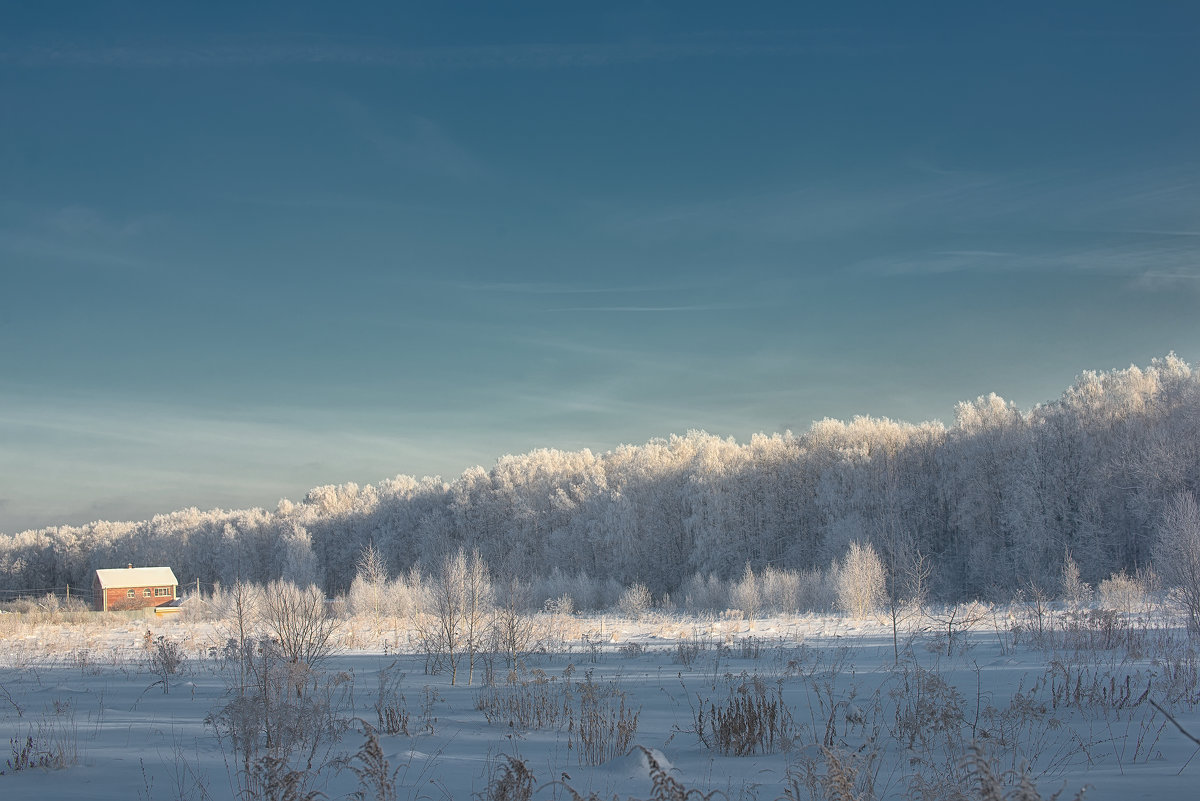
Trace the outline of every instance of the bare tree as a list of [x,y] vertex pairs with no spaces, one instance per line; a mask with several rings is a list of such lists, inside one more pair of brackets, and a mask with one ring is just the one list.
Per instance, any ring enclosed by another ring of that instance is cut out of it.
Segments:
[[277,641],[281,654],[287,660],[314,670],[336,650],[334,636],[339,622],[326,612],[324,594],[315,585],[302,589],[288,582],[276,581],[268,585],[263,602],[263,620],[268,633]]
[[464,596],[466,602],[464,622],[469,663],[468,680],[469,686],[473,681],[476,657],[484,649],[489,632],[488,626],[494,601],[491,581],[487,566],[475,550],[467,560],[466,582]]
[[1200,506],[1191,492],[1183,492],[1174,496],[1168,504],[1161,521],[1159,540],[1154,550],[1155,569],[1158,574],[1171,589],[1171,596],[1186,615],[1188,630],[1194,634],[1200,634]]
[[528,650],[533,638],[533,625],[531,617],[526,614],[530,595],[528,586],[514,575],[501,584],[498,589],[493,618],[493,634],[497,650],[505,655],[510,667],[515,667],[518,659],[522,653]]
[[237,685],[239,696],[244,696],[249,678],[249,661],[252,650],[262,602],[261,589],[238,579],[229,589],[216,587],[209,601],[230,644],[227,648],[227,656],[236,655],[238,662]]
[[439,573],[429,586],[431,622],[422,633],[428,651],[443,658],[451,673],[451,685],[457,682],[459,664],[464,653],[468,656],[468,684],[472,683],[476,657],[485,643],[492,604],[492,587],[486,566],[476,550],[468,554],[461,549],[455,553],[446,555],[442,560]]
[[932,572],[932,565],[928,556],[912,548],[911,539],[897,539],[889,550],[889,563],[885,582],[886,610],[891,628],[895,663],[899,663],[898,635],[900,626],[910,618],[921,615],[927,599],[929,578]]
[[362,549],[356,564],[356,576],[351,586],[350,597],[352,608],[355,613],[367,612],[377,618],[381,616],[387,603],[387,593],[388,573],[384,557],[372,542]]

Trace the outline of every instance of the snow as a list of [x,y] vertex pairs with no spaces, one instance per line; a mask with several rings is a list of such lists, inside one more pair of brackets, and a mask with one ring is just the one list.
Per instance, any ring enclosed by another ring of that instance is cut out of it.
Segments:
[[[540,668],[551,688],[578,687],[588,674],[599,685],[613,684],[639,713],[634,747],[597,766],[582,765],[567,724],[534,730],[487,720],[476,707],[480,686],[450,685],[448,675],[425,675],[425,657],[398,646],[411,641],[403,629],[348,622],[344,649],[321,667],[350,690],[340,714],[352,724],[318,761],[327,763],[311,786],[337,800],[360,788],[354,772],[331,762],[355,754],[364,741],[362,720],[376,727],[380,671],[399,670],[411,735],[378,735],[385,759],[397,771],[398,799],[480,798],[509,755],[524,761],[536,778],[534,798],[569,798],[565,784],[582,795],[651,797],[651,760],[688,789],[719,790],[729,798],[776,799],[791,791],[807,799],[804,770],[825,773],[824,744],[850,763],[874,751],[875,791],[879,797],[907,797],[918,770],[943,781],[963,757],[945,750],[953,743],[999,742],[1008,726],[1006,745],[993,752],[1001,770],[1027,763],[1044,797],[1064,788],[1065,799],[1087,784],[1087,799],[1195,798],[1197,747],[1140,696],[1145,688],[1193,734],[1200,733],[1195,646],[1182,630],[1151,627],[1128,648],[1083,647],[1066,632],[1037,641],[993,626],[1020,611],[1002,610],[975,629],[955,634],[954,652],[948,654],[936,629],[916,624],[901,636],[901,666],[896,666],[890,625],[832,615],[790,616],[747,621],[651,615],[642,620],[561,617],[551,621],[562,633],[516,673],[525,680]],[[0,799],[229,799],[237,796],[236,757],[207,720],[230,701],[231,667],[218,654],[228,641],[223,624],[182,619],[125,621],[104,629],[94,625],[5,626],[0,637],[0,748]],[[756,677],[770,693],[777,687],[796,724],[791,742],[774,753],[727,757],[702,745],[696,733],[696,707],[703,701],[720,702]],[[150,665],[154,638],[161,635],[179,644],[188,659],[165,687]],[[11,761],[31,736],[39,752],[63,756],[62,769],[13,768]],[[680,661],[680,642],[699,645],[691,664]],[[503,689],[509,668],[497,666],[495,676]]]

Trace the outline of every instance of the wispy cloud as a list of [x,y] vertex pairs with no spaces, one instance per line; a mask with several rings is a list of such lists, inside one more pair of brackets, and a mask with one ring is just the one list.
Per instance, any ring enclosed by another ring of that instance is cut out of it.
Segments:
[[1200,242],[1180,244],[1177,240],[1141,237],[1136,241],[1116,241],[1113,236],[1076,236],[1068,244],[1026,244],[1026,250],[1009,252],[975,251],[924,251],[887,255],[860,261],[852,267],[856,272],[878,275],[927,275],[961,272],[977,273],[1068,271],[1139,278],[1144,289],[1154,286],[1154,280],[1140,280],[1147,276],[1189,276],[1200,269]]
[[105,216],[99,210],[85,206],[69,205],[49,212],[44,216],[46,227],[73,238],[97,238],[115,241],[128,239],[138,235],[144,231],[150,219],[146,217],[120,220]]
[[595,312],[618,313],[650,313],[673,312],[696,312],[733,309],[746,307],[733,304],[698,304],[694,305],[654,306],[582,306],[555,308],[547,311],[560,312]]
[[597,294],[628,294],[666,291],[668,287],[652,285],[630,286],[586,286],[546,282],[510,282],[458,281],[456,282],[443,282],[443,286],[464,291],[485,293],[489,292],[509,294],[548,295]]
[[1143,229],[1129,229],[1127,230],[1117,230],[1112,233],[1143,234],[1148,235],[1170,237],[1200,237],[1200,231],[1182,230],[1165,230]]
[[398,202],[363,196],[340,195],[331,193],[260,195],[238,193],[215,196],[220,202],[264,207],[289,209],[330,210],[360,212],[405,214],[415,212],[448,216],[460,215],[460,211],[448,205],[441,206],[423,202]]
[[1000,177],[962,174],[935,175],[921,174],[889,179],[879,176],[849,176],[793,188],[615,212],[608,219],[609,230],[652,240],[687,238],[723,231],[750,238],[783,241],[826,240],[868,230],[874,234],[928,225],[931,220],[959,219],[986,206],[989,215],[1001,204],[1010,204],[1009,196],[1028,191]]
[[31,257],[46,261],[57,262],[67,262],[79,265],[124,269],[143,269],[147,266],[142,260],[114,252],[103,252],[95,247],[76,244],[46,237],[11,231],[0,230],[0,252]]
[[366,142],[389,163],[411,171],[464,181],[485,177],[489,172],[478,158],[455,140],[434,120],[422,116],[414,115],[404,119],[401,130],[389,129],[360,101],[342,97],[339,104],[356,135]]
[[971,231],[996,231],[1002,235],[1091,230],[1105,235],[1120,231],[1187,237],[1200,209],[1200,168],[1193,165],[1107,172],[1100,176],[1068,169],[998,173],[934,170],[908,164],[899,169],[839,174],[836,178],[773,190],[650,205],[625,202],[600,219],[607,231],[654,241],[688,239],[719,232],[759,241],[800,242],[830,241],[856,234],[868,241],[887,236],[940,238],[946,244],[930,248],[947,254],[956,251],[1004,251],[1007,247],[962,247],[950,236]]
[[218,67],[289,64],[335,64],[401,68],[411,70],[480,69],[545,69],[599,67],[632,63],[672,61],[720,56],[756,56],[836,49],[833,44],[814,42],[809,44],[723,41],[558,43],[422,47],[393,47],[366,41],[337,42],[323,41],[256,42],[194,42],[96,46],[64,42],[30,45],[0,42],[0,62],[29,67],[60,66],[154,68]]
[[[1168,272],[1153,270],[1148,270],[1135,278],[1131,284],[1134,288],[1152,292],[1173,292],[1177,291],[1200,292],[1200,272]],[[1196,270],[1200,270],[1199,263]]]
[[13,209],[10,203],[7,224],[0,228],[0,252],[36,258],[40,260],[121,269],[141,269],[146,267],[145,262],[130,253],[130,244],[154,222],[152,217],[113,218],[94,208],[72,205],[51,209]]
[[[540,310],[547,312],[638,314],[697,312],[757,308],[767,305],[759,302],[710,302],[704,299],[719,293],[721,297],[729,297],[730,287],[721,285],[713,279],[701,281],[681,281],[651,285],[579,285],[549,282],[497,282],[475,281],[446,282],[439,285],[452,289],[481,294],[518,295],[549,298],[578,296],[594,297],[598,302],[594,305],[546,306]],[[681,300],[693,300],[696,302],[677,302]]]
[[942,257],[971,259],[978,258],[1002,258],[1015,256],[1015,254],[1009,252],[985,250],[946,250],[944,251],[934,251],[933,255]]

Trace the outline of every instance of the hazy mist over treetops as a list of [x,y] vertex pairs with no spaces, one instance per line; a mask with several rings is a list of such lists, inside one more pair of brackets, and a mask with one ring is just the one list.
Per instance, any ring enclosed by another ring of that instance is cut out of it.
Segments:
[[1079,372],[1145,364],[1172,351],[1188,362],[1200,358],[1200,6],[1188,3],[857,3],[822,9],[795,3],[558,3],[168,4],[134,3],[3,4],[0,13],[0,532],[101,519],[131,520],[182,507],[264,508],[320,485],[407,474],[457,477],[468,467],[540,448],[601,451],[695,429],[747,441],[753,432],[805,431],[813,420],[859,416],[952,422],[956,402],[996,392],[1023,409],[1056,398]]

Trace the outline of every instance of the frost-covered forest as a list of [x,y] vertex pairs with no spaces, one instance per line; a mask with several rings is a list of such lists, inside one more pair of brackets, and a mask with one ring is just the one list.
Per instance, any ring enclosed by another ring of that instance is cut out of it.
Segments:
[[933,567],[929,588],[940,600],[1005,597],[1032,584],[1058,587],[1068,553],[1087,583],[1150,566],[1168,508],[1200,489],[1200,374],[1172,354],[1144,368],[1082,373],[1058,400],[1024,411],[994,394],[958,404],[953,426],[859,417],[847,422],[825,419],[799,434],[755,435],[747,444],[697,431],[603,453],[544,450],[500,458],[491,470],[473,467],[451,482],[400,476],[372,485],[316,486],[300,501],[281,500],[275,510],[181,510],[140,522],[98,522],[0,535],[0,591],[89,586],[92,569],[126,564],[171,565],[183,583],[267,582],[282,577],[302,584],[315,581],[331,596],[349,590],[360,555],[369,543],[384,557],[390,576],[428,567],[448,552],[476,548],[495,575],[539,576],[560,586],[589,587],[593,597],[574,597],[578,606],[610,604],[621,587],[642,583],[657,597],[679,597],[715,578],[723,581],[768,567],[799,573],[822,571],[845,554],[851,542],[872,543],[891,566],[923,559]]

